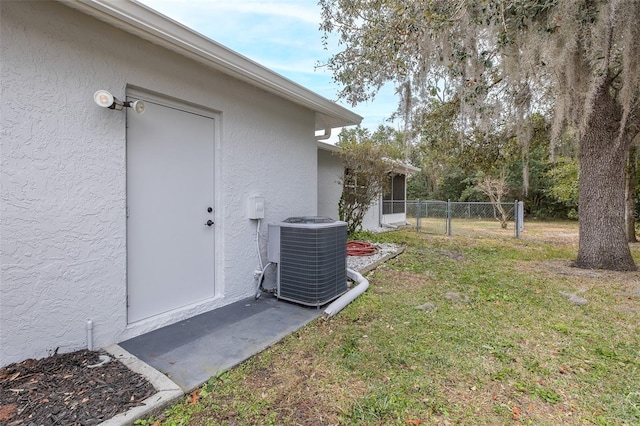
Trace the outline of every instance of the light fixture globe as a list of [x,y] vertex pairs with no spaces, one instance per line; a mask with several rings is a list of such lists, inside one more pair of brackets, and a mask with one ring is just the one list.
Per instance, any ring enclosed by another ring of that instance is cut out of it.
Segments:
[[130,106],[134,110],[136,114],[141,115],[145,112],[146,108],[146,104],[144,101],[140,100],[135,100],[137,101],[132,102]]
[[114,103],[115,99],[111,93],[106,90],[97,90],[94,95],[94,102],[101,107],[107,108],[111,107]]

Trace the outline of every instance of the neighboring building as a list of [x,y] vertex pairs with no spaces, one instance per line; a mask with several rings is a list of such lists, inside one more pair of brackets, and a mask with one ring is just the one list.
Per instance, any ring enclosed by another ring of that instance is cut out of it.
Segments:
[[[291,216],[317,215],[317,150],[315,132],[360,123],[361,117],[243,57],[140,4],[127,1],[80,0],[67,2],[0,1],[1,88],[0,257],[0,366],[23,359],[76,350],[87,346],[87,327],[92,324],[93,342],[97,349],[254,295],[254,272],[258,263],[255,242],[257,220],[250,219],[249,200],[256,195],[265,201],[261,232],[265,237],[268,224]],[[147,110],[139,116],[129,108],[114,110],[97,106],[93,98],[97,89],[106,89],[122,101],[145,100]],[[266,236],[261,247],[266,254]]]
[[[381,228],[392,228],[406,224],[406,178],[413,173],[420,171],[420,169],[399,161],[390,161],[389,176],[389,183],[386,190],[371,206],[365,215],[362,226],[366,230],[373,230]],[[338,218],[338,205],[342,191],[341,181],[343,170],[342,162],[339,156],[340,147],[322,142],[318,142],[318,215],[334,218]]]
[[317,142],[317,164],[318,176],[317,181],[318,211],[318,215],[328,217],[335,219],[339,219],[338,209],[338,205],[342,192],[342,186],[341,181],[343,173],[343,168],[342,161],[338,155],[340,148],[334,145],[322,142]]

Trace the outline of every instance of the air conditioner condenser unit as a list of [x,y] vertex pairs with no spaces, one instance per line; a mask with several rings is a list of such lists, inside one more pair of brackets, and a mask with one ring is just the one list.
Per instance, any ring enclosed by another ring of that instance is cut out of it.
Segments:
[[335,299],[347,291],[346,257],[347,223],[326,218],[313,216],[311,217],[292,217],[278,223],[268,225],[268,260],[277,264],[277,281],[276,294],[278,298],[310,306],[321,306]]

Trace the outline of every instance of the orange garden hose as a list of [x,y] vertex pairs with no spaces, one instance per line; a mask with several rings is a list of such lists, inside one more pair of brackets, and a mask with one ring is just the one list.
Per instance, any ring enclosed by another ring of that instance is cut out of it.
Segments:
[[376,254],[378,250],[378,247],[368,242],[362,241],[348,241],[347,244],[347,256],[370,256]]

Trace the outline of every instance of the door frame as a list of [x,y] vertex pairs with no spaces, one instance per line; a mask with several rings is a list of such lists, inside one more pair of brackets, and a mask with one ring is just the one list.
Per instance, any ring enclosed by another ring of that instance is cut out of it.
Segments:
[[[128,304],[129,284],[128,270],[129,254],[128,240],[129,236],[129,224],[127,219],[126,228],[126,266],[127,270],[125,288],[125,300],[124,307],[127,320],[126,329],[120,339],[124,340],[158,328],[183,320],[219,307],[223,306],[224,286],[224,273],[223,231],[224,227],[223,220],[224,216],[221,190],[220,185],[222,175],[221,146],[222,113],[210,108],[141,88],[132,86],[126,86],[126,100],[140,100],[213,119],[214,123],[214,182],[213,186],[214,194],[213,217],[214,223],[214,296],[204,300],[145,319],[130,323],[128,318],[129,312]],[[125,145],[125,180],[128,180],[128,169],[129,165],[126,156],[127,149]],[[129,194],[126,192],[126,213],[125,220],[128,215]],[[128,133],[125,138],[125,144],[128,143]],[[127,110],[128,114],[133,113]]]

